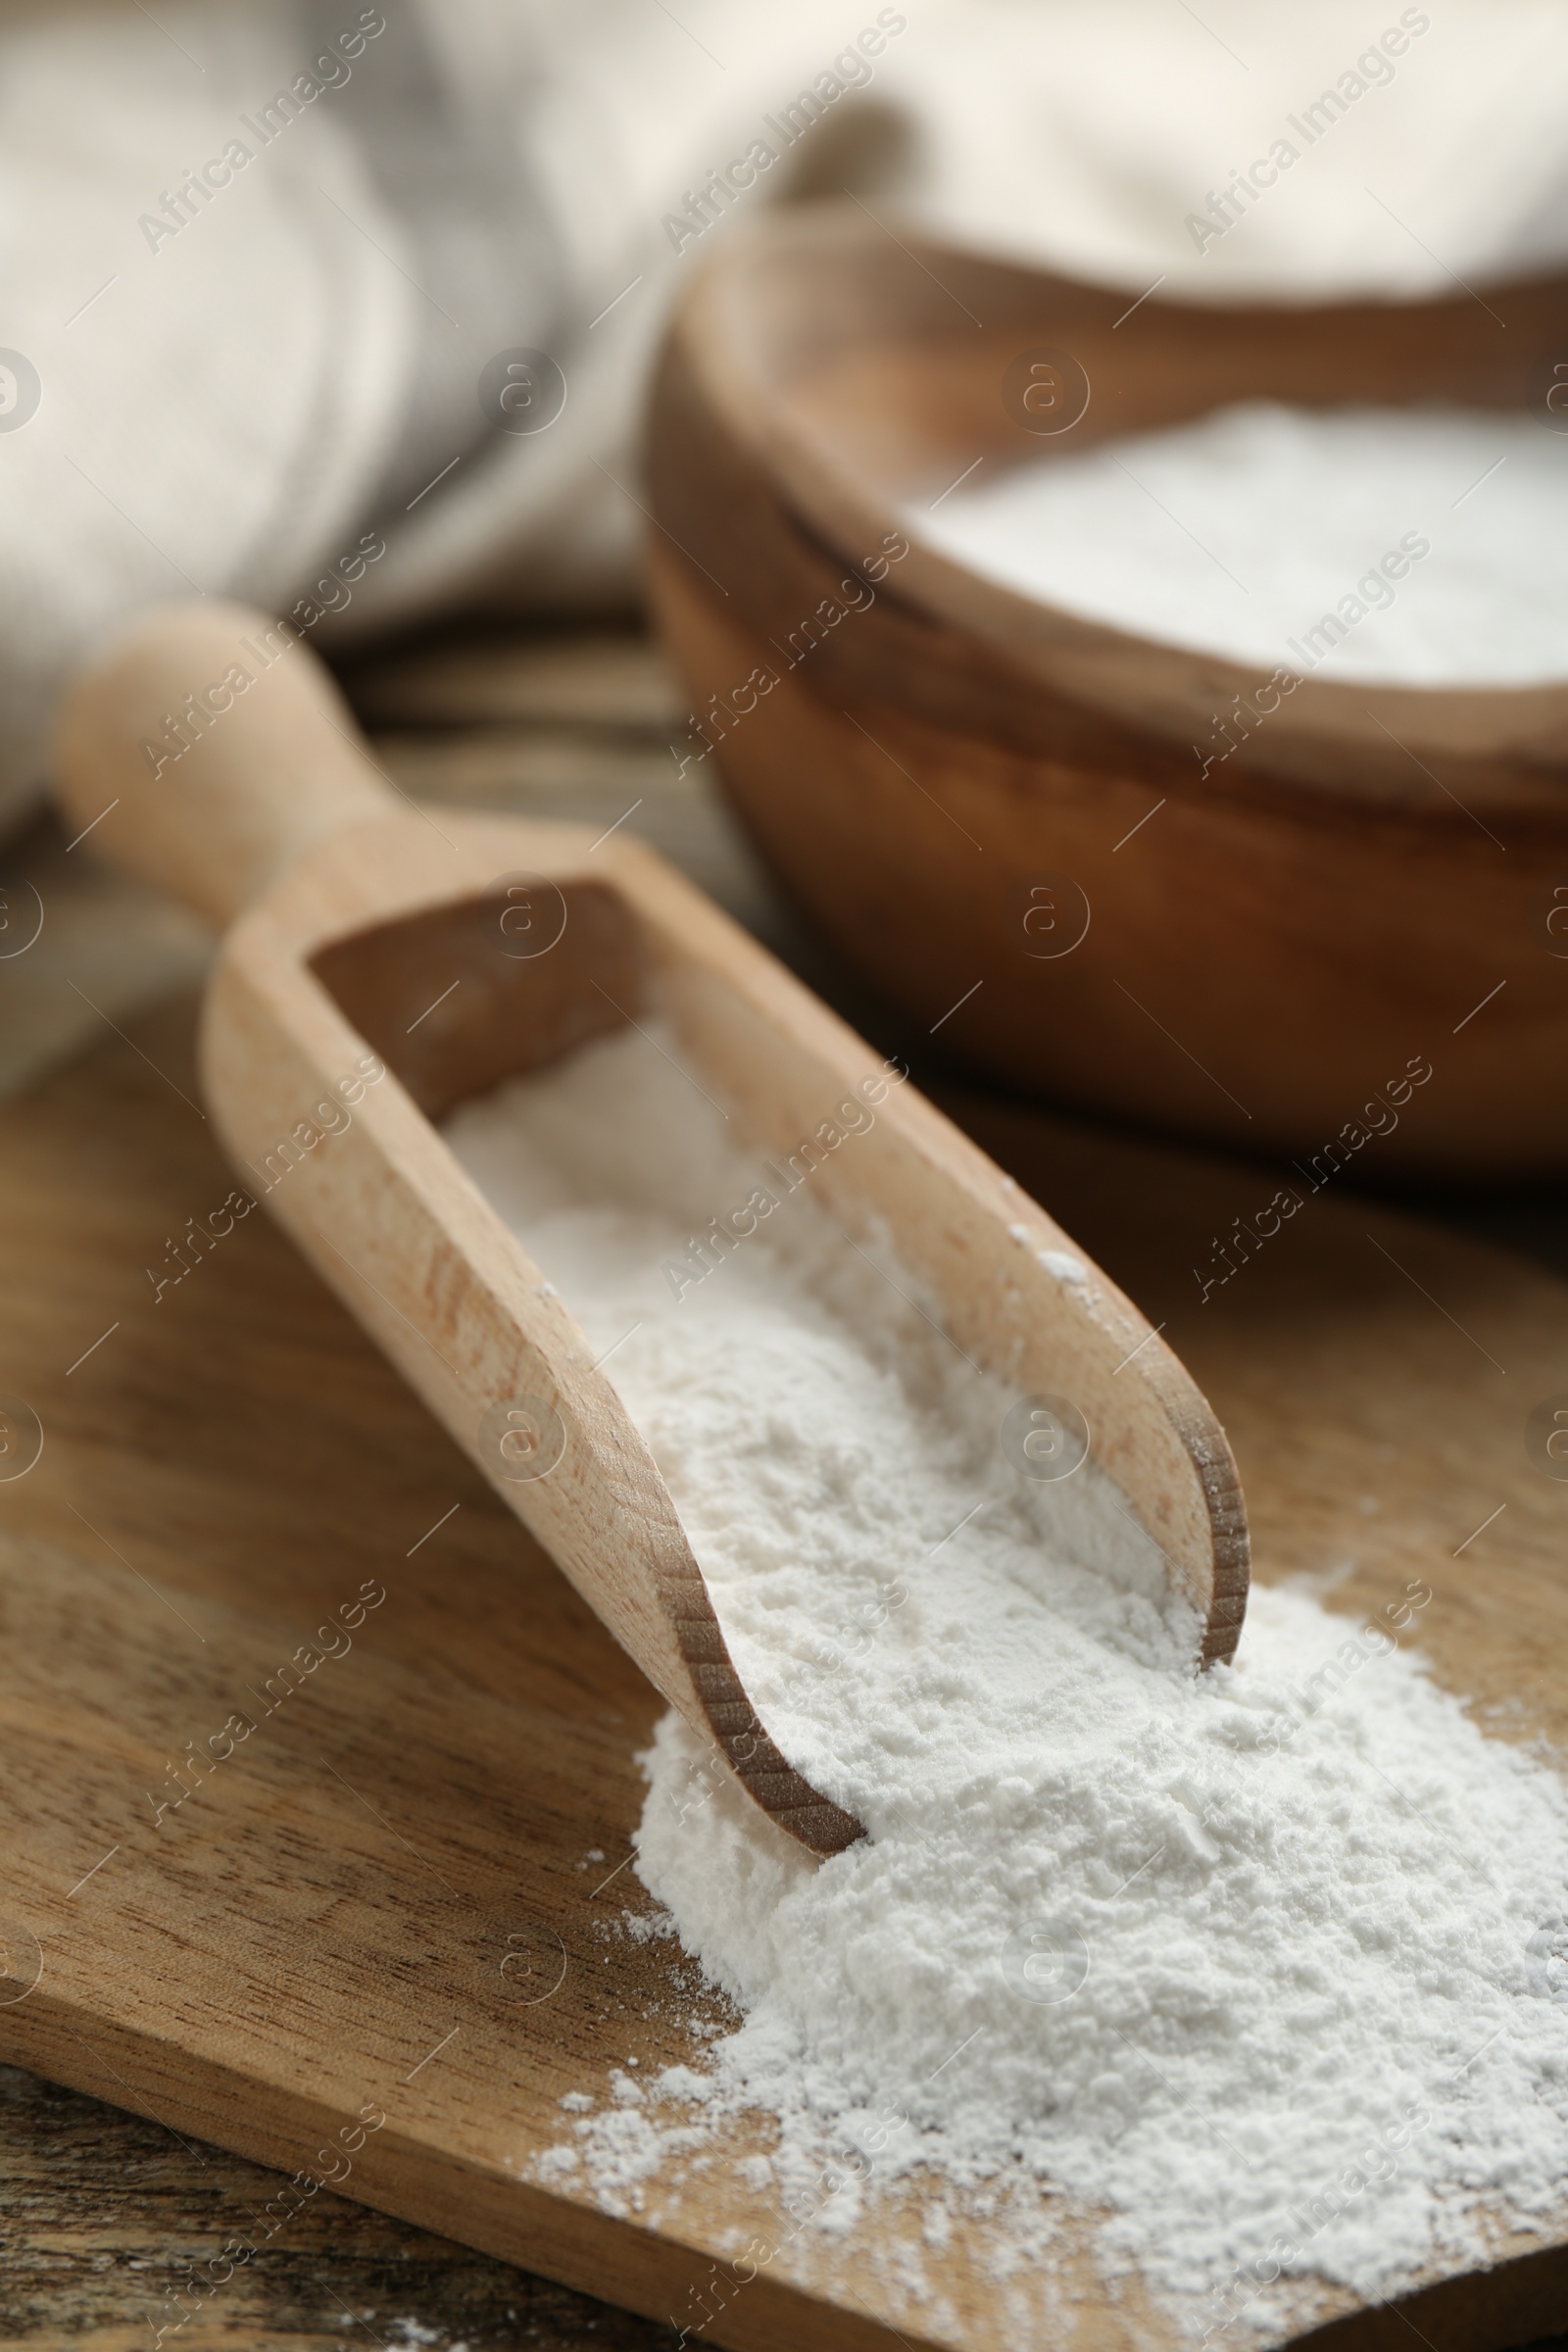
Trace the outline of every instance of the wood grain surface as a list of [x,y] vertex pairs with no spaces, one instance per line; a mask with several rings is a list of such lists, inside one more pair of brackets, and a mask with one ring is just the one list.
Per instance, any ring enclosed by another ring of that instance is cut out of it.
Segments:
[[[143,1266],[228,1187],[193,1100],[188,1001],[143,1020],[16,1100],[0,1126],[1,1386],[30,1396],[49,1432],[37,1470],[0,1490],[0,1740],[14,1795],[6,1903],[38,1923],[51,1975],[0,2016],[4,2039],[122,2107],[158,2110],[176,2126],[130,2120],[11,2075],[0,2113],[0,2342],[145,2343],[167,2289],[280,2198],[279,2180],[211,2147],[220,2138],[295,2165],[316,2150],[262,2130],[242,2084],[217,2082],[207,2113],[175,2116],[165,2099],[158,2019],[184,2018],[273,2053],[293,2121],[315,2125],[339,2082],[392,2112],[460,2097],[493,2134],[514,2106],[517,2053],[549,2047],[563,2085],[669,2051],[691,1994],[597,1925],[631,1874],[590,1890],[623,1857],[639,1795],[630,1758],[655,1702],[583,1609],[273,1231],[252,1218],[153,1309]],[[1272,1189],[1263,1170],[1180,1155],[969,1099],[950,1102],[1174,1337],[1232,1429],[1264,1569],[1338,1578],[1330,1603],[1359,1614],[1417,1573],[1435,1586],[1422,1636],[1445,1680],[1473,1693],[1500,1730],[1564,1727],[1562,1535],[1568,1495],[1530,1465],[1521,1432],[1531,1404],[1568,1385],[1568,1291],[1523,1263],[1327,1194],[1200,1313],[1190,1263]],[[322,2192],[292,2216],[174,2340],[208,2345],[651,2343],[671,2338]],[[194,1795],[155,1824],[146,1792],[332,1611],[368,1580],[388,1596]],[[1528,2340],[1562,2323],[1561,2288],[1523,2266],[1406,2315],[1440,2352]],[[493,1980],[541,1895],[593,1926],[573,1956],[600,1963],[601,1980],[532,2007],[497,1997]],[[110,2031],[44,2028],[37,1993],[68,1981],[116,2022]],[[582,1768],[563,1775],[536,1739],[518,1762],[514,1718],[525,1689],[534,1731],[571,1721]],[[551,2258],[586,2276],[564,2232]]]
[[[155,1303],[143,1270],[152,1246],[222,1195],[227,1179],[194,1101],[189,1004],[177,1004],[32,1088],[0,1118],[0,1280],[7,1301],[7,1383],[31,1402],[47,1434],[36,1468],[0,1488],[0,1750],[8,1787],[7,1939],[43,1946],[42,1981],[0,2010],[0,2050],[73,2083],[291,2170],[331,2171],[350,2192],[677,2316],[704,2271],[680,2245],[775,2218],[732,2178],[669,2190],[658,2231],[524,2186],[527,2159],[560,2138],[563,2094],[606,2095],[613,2069],[691,2055],[692,1971],[621,1925],[645,1900],[624,1864],[641,1798],[634,1759],[658,1703],[633,1667],[270,1225],[250,1218]],[[1530,1465],[1520,1409],[1568,1384],[1568,1293],[1522,1263],[1325,1199],[1200,1321],[1184,1260],[1254,1177],[994,1108],[970,1117],[1024,1176],[1070,1204],[1069,1222],[1165,1310],[1232,1425],[1267,1571],[1338,1577],[1335,1605],[1370,1612],[1419,1574],[1436,1589],[1422,1636],[1441,1672],[1512,1732],[1568,1732],[1566,1492]],[[885,2341],[855,2309],[863,2299],[912,2343],[1011,2341],[977,2266],[955,2278],[962,2333],[938,2329],[871,2268],[805,2250],[710,2332],[713,2342]],[[1545,2327],[1562,2282],[1535,2260],[1492,2280],[1482,2311],[1415,2306],[1438,2352],[1466,2352]],[[1082,2344],[1123,2345],[1129,2315],[1089,2308]],[[190,1752],[244,1722],[231,1758],[198,1769]],[[848,2326],[810,2312],[814,2295],[846,2296]],[[289,2229],[300,2188],[262,2211]]]
[[[0,2343],[33,2352],[149,2352],[166,2298],[249,2226],[283,2185],[279,2177],[209,2144],[180,2140],[162,2125],[7,2067],[0,2073]],[[342,2352],[349,2346],[415,2352],[670,2352],[676,2340],[669,2329],[325,2192],[234,2276],[220,2306],[165,2341],[190,2352]]]

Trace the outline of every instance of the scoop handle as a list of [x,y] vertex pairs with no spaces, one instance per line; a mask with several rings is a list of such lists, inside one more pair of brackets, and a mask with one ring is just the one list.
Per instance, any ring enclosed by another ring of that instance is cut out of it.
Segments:
[[68,826],[122,867],[174,894],[219,926],[225,925],[304,849],[346,822],[391,810],[397,801],[370,760],[347,705],[327,672],[292,626],[240,605],[206,601],[168,607],[113,643],[68,692],[59,717],[54,754],[55,790]]

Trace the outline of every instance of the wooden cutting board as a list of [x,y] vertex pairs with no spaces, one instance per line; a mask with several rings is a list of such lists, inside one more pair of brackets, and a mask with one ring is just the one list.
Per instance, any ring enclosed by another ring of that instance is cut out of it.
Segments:
[[[1150,2352],[1178,2339],[1126,2279],[1110,2298],[1086,2260],[1066,2284],[991,2283],[978,2231],[943,2260],[941,2309],[907,2293],[862,2239],[810,2242],[733,2170],[739,2143],[715,2139],[707,2169],[612,2215],[569,2186],[527,2180],[532,2159],[564,2136],[561,2098],[693,2053],[692,2015],[716,2016],[666,1940],[637,1942],[621,1920],[648,1903],[628,1865],[654,1696],[578,1600],[258,1211],[204,1248],[231,1185],[195,1100],[189,1004],[175,1004],[49,1078],[0,1114],[0,1390],[31,1407],[44,1432],[36,1465],[0,1485],[0,1754],[5,1800],[0,2055],[299,2176],[255,2227],[281,2229],[325,2174],[338,2190],[732,2346],[1072,2346],[1075,2352]],[[1435,1589],[1420,1634],[1442,1679],[1497,1713],[1499,1735],[1568,1737],[1568,1491],[1534,1466],[1524,1425],[1537,1403],[1568,1389],[1568,1287],[1510,1257],[1325,1192],[1200,1305],[1215,1240],[1268,1202],[1273,1177],[967,1100],[951,1105],[1168,1330],[1229,1425],[1248,1491],[1261,1573],[1332,1576],[1331,1605],[1359,1618],[1422,1577]],[[1368,2315],[1341,2297],[1336,2345],[1408,2344],[1411,2326],[1436,2352],[1486,2352],[1561,2325],[1568,2255],[1542,2251]],[[915,2199],[899,2194],[869,2223],[884,2252],[918,2226]],[[779,2251],[744,2284],[723,2255],[760,2236]],[[224,2284],[191,2304],[220,2319]]]

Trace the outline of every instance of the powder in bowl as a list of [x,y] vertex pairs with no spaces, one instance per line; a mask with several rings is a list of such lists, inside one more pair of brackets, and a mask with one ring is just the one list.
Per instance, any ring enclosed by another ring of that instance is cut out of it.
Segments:
[[1300,409],[1250,401],[1181,425],[975,475],[932,510],[906,509],[905,527],[971,570],[1026,595],[1157,642],[1333,680],[1422,686],[1521,686],[1568,677],[1561,614],[1568,604],[1568,441],[1516,413],[1447,409]]

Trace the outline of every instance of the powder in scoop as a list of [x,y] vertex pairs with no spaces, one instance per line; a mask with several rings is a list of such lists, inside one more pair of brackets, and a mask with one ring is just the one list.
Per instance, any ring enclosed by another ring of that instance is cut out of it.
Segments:
[[1160,642],[1305,674],[1409,684],[1517,686],[1568,676],[1561,616],[1568,602],[1568,441],[1519,414],[1458,410],[1298,409],[1262,402],[1231,406],[1187,425],[1054,455],[1004,471],[985,468],[930,510],[909,508],[906,527],[979,574],[1085,616]]
[[[976,1369],[917,1312],[918,1285],[869,1234],[852,1248],[804,1184],[700,1282],[671,1279],[694,1231],[767,1182],[661,1034],[621,1034],[457,1112],[445,1130],[459,1156],[579,1318],[667,1479],[748,1691],[792,1762],[867,1825],[868,1838],[819,1866],[754,1807],[676,1715],[656,1736],[636,1868],[682,1942],[740,2014],[707,2057],[573,2114],[544,2170],[567,2171],[612,2211],[649,2211],[715,2122],[759,2111],[777,2134],[759,2167],[760,2218],[795,2194],[826,2261],[886,2181],[919,2173],[934,2187],[926,2237],[990,2209],[1042,2294],[1063,2216],[1097,2214],[1102,2257],[1233,2344],[1311,2309],[1322,2280],[1386,2295],[1431,2258],[1481,2259],[1490,2209],[1531,2226],[1555,2212],[1568,2160],[1567,1793],[1533,1754],[1487,1740],[1399,1642],[1431,1594],[1415,1584],[1359,1633],[1301,1593],[1256,1590],[1235,1666],[1196,1675],[1192,1612],[1166,1595],[1157,1555],[1093,1463],[1054,1485],[1021,1478],[997,1441],[1013,1393]],[[903,2247],[900,2288],[936,2294]]]

